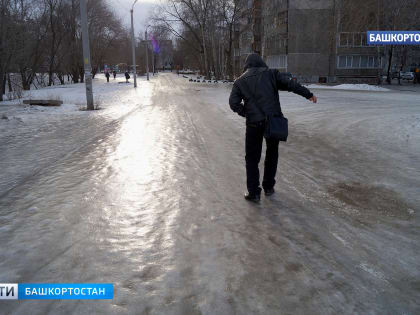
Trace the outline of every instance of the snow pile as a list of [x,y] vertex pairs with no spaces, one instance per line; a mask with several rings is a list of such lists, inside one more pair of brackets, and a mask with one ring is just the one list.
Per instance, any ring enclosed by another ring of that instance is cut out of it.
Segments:
[[347,90],[368,91],[390,91],[389,89],[373,85],[363,84],[342,84],[334,86],[312,84],[311,84],[310,85],[306,85],[307,88],[312,89],[330,89]]

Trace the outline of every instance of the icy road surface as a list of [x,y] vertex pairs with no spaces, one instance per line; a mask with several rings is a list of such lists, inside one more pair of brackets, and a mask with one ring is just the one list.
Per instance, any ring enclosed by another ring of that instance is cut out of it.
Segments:
[[79,112],[71,97],[85,93],[82,85],[50,90],[61,94],[66,104],[60,109],[26,108],[0,104],[0,115],[5,114],[9,119],[1,120],[0,151],[0,283],[96,282],[115,283],[114,299],[109,301],[0,301],[0,314],[55,314],[66,313],[89,314],[267,314],[419,314],[420,305],[420,92],[373,92],[318,90],[319,104],[315,105],[293,94],[281,92],[282,109],[290,122],[290,142],[281,144],[277,193],[258,205],[247,203],[242,196],[245,189],[244,151],[244,121],[229,110],[227,102],[230,86],[193,83],[171,74],[161,74],[149,83],[141,81],[138,89],[111,81],[95,80],[94,90],[101,98],[103,111]]

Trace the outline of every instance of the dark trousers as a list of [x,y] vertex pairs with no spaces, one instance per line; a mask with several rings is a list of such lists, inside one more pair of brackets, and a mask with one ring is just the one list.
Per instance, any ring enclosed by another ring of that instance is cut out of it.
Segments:
[[[260,182],[259,167],[258,167],[261,157],[264,136],[265,122],[252,123],[247,123],[246,132],[246,158],[247,186],[249,194],[261,194]],[[266,144],[267,148],[264,166],[264,175],[262,185],[265,190],[273,188],[276,182],[275,178],[277,170],[278,158],[278,148],[279,142],[278,140],[266,139]]]

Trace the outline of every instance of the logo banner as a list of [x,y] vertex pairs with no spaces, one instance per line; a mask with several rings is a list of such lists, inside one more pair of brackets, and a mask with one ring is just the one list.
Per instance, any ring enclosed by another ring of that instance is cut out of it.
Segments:
[[105,283],[70,283],[49,284],[45,283],[23,283],[19,284],[0,284],[0,299],[16,299],[20,300],[25,299],[113,299],[113,284]]
[[370,45],[420,45],[420,31],[367,31],[367,44]]

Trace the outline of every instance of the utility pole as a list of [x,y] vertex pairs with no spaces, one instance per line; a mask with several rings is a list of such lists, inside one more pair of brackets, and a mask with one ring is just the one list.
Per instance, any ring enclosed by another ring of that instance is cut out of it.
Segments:
[[[382,63],[382,59],[380,55],[380,47],[381,46],[377,45],[377,68],[378,66],[377,73],[377,81],[378,85],[381,85],[382,83],[381,73]],[[379,32],[380,22],[379,18],[380,12],[380,0],[377,0],[377,29]]]
[[146,28],[145,35],[145,39],[146,55],[146,69],[147,77],[147,81],[149,81],[149,69],[148,52],[148,40],[147,29],[149,26]]
[[291,1],[287,0],[287,16],[286,33],[287,33],[286,38],[286,72],[290,71],[289,70],[288,68],[289,62],[289,56],[290,32],[289,23],[290,25],[290,2]]
[[152,63],[153,77],[155,73],[155,56],[154,49],[152,46]]
[[134,5],[136,4],[137,0],[135,0],[130,11],[131,15],[131,31],[132,49],[133,70],[134,82],[134,88],[138,87],[137,86],[136,73],[136,67],[135,48],[135,43],[134,30],[133,17],[133,13]]
[[87,13],[86,0],[80,0],[81,25],[82,29],[83,58],[84,62],[85,81],[86,91],[87,106],[87,110],[94,110],[92,84],[91,61],[90,54],[89,39],[87,17]]

